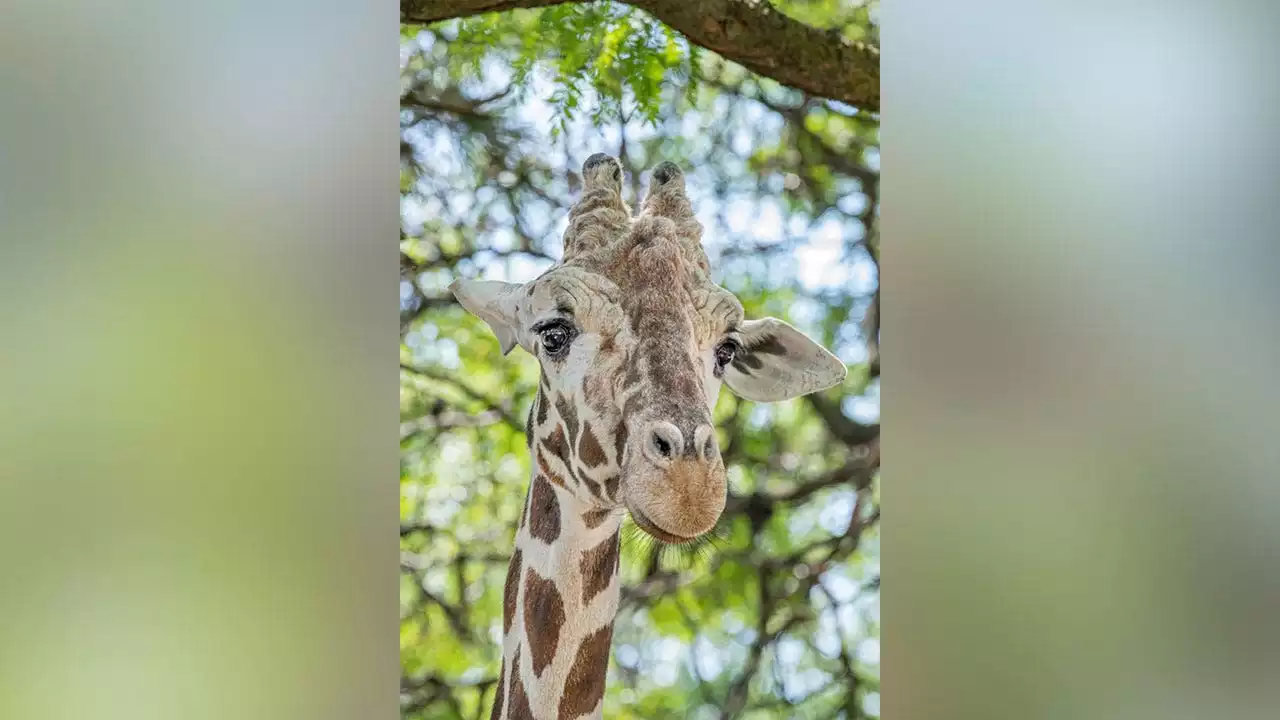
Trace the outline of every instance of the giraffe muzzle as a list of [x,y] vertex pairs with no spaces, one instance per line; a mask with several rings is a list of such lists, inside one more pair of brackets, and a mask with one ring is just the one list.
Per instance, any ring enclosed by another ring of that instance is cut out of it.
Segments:
[[725,506],[727,487],[726,473],[716,442],[714,429],[710,424],[702,423],[685,432],[670,421],[655,421],[645,424],[643,431],[635,436],[639,452],[632,452],[626,471],[627,505],[639,527],[662,542],[677,543],[692,540],[713,528]]

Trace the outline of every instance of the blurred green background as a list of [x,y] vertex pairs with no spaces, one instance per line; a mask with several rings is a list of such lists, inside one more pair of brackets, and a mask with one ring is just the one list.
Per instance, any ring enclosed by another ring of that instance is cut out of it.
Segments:
[[[830,348],[851,368],[843,387],[773,406],[744,402],[724,390],[715,411],[732,487],[718,549],[699,559],[661,556],[624,541],[622,596],[609,671],[606,718],[850,718],[879,716],[878,280],[877,253],[878,116],[762,78],[688,42],[686,38],[626,4],[596,3],[506,12],[401,28],[401,492],[401,706],[403,718],[487,718],[500,665],[502,583],[530,473],[523,429],[538,377],[536,360],[519,350],[504,359],[490,330],[459,307],[445,288],[457,276],[526,282],[558,260],[568,208],[577,197],[581,161],[598,150],[620,157],[625,167],[624,194],[633,204],[647,182],[647,169],[666,159],[684,166],[716,280],[741,298],[749,317],[782,316]],[[875,2],[776,2],[794,17],[852,39],[878,41]]]

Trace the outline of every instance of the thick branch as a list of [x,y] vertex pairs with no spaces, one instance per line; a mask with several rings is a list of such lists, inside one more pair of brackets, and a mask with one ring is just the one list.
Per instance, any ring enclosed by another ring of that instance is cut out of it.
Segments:
[[879,425],[862,425],[844,415],[839,404],[820,394],[805,395],[805,400],[811,405],[827,426],[828,430],[837,438],[850,447],[860,446],[870,443],[879,437]]
[[[875,45],[845,40],[837,30],[818,29],[781,13],[764,0],[622,0],[645,11],[697,44],[741,65],[758,74],[803,91],[842,102],[872,112],[879,112],[879,50]],[[401,22],[423,24],[492,12],[541,7],[588,0],[401,0]]]

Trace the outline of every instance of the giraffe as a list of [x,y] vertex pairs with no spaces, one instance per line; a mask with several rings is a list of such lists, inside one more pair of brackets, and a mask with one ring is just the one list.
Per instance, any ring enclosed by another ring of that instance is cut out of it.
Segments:
[[527,284],[458,279],[449,287],[463,307],[489,324],[505,356],[518,345],[537,358],[542,369],[527,428],[532,474],[504,587],[502,664],[491,714],[492,720],[569,720],[601,717],[612,631],[619,600],[620,525],[627,512],[639,528],[663,543],[689,543],[714,527],[726,503],[727,481],[711,415],[722,383],[741,398],[761,402],[781,401],[841,383],[847,369],[835,356],[786,323],[774,318],[747,320],[738,298],[709,280],[709,261],[701,246],[702,229],[687,197],[683,171],[668,161],[654,167],[640,213],[635,219],[622,197],[622,168],[616,159],[598,152],[584,162],[582,195],[570,211],[562,261]]

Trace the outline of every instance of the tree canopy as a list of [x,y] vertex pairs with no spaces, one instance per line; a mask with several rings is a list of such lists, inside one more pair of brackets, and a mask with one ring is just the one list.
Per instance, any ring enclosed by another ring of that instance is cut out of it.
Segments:
[[[626,4],[577,0],[402,0],[401,13],[403,22],[426,23],[489,13],[488,18],[463,25],[474,40],[496,39],[503,30],[520,29],[526,59],[553,59],[564,77],[581,81],[583,72],[605,87],[622,80],[646,87],[659,80],[663,71],[696,61],[692,53],[684,51],[675,36],[682,35],[691,48],[704,47],[761,75],[797,89],[869,111],[879,110],[879,58],[877,26],[871,20],[872,5],[828,0],[770,3],[760,0],[627,0]],[[496,11],[544,7],[535,24],[518,26]]]
[[849,718],[878,716],[879,557],[878,344],[878,6],[834,0],[589,3],[533,0],[406,0],[401,7],[401,604],[402,716],[406,718],[486,718],[500,664],[502,584],[530,472],[523,425],[537,385],[537,362],[519,350],[504,358],[488,328],[458,307],[446,288],[456,276],[527,281],[559,259],[566,216],[579,188],[578,168],[591,152],[605,151],[622,159],[629,202],[641,194],[648,167],[669,159],[686,169],[691,198],[703,224],[714,279],[740,297],[749,317],[773,315],[786,319],[834,351],[851,369],[841,388],[775,405],[751,404],[723,391],[715,412],[732,488],[716,550],[691,559],[623,542],[623,597],[615,630],[604,716],[612,718]]

